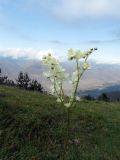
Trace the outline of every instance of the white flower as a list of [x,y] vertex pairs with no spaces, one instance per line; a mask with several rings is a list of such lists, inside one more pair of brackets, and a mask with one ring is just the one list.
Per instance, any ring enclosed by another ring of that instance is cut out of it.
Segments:
[[87,58],[89,55],[90,54],[95,50],[93,49],[92,51],[92,49],[88,51],[84,52],[79,51],[81,50],[75,50],[71,49],[69,50],[68,51],[68,59],[70,60],[77,59],[75,60],[83,59]]
[[76,49],[75,55],[75,59],[79,60],[80,58],[79,50],[78,52]]
[[73,50],[74,49],[69,49],[68,52],[68,58],[69,60],[73,60],[75,58],[75,54]]
[[[53,94],[56,96],[57,96],[57,101],[58,103],[62,103],[63,102],[65,107],[69,108],[75,104],[74,101],[80,101],[80,97],[75,97],[78,85],[81,77],[86,70],[90,68],[90,66],[87,62],[87,60],[89,56],[93,51],[97,50],[97,48],[91,48],[91,49],[85,52],[81,52],[80,50],[76,50],[70,49],[68,52],[68,59],[71,60],[75,60],[76,62],[76,69],[73,73],[72,78],[72,83],[73,89],[71,93],[72,93],[72,95],[69,99],[68,103],[64,103],[64,98],[63,82],[69,77],[67,76],[71,77],[70,76],[65,74],[65,70],[61,67],[59,61],[50,53],[47,54],[49,55],[43,56],[43,63],[49,66],[47,67],[50,69],[48,73],[44,73],[44,74],[51,82],[53,86],[51,89]],[[80,59],[83,59],[84,62],[82,64],[82,61],[79,62]]]
[[59,93],[60,92],[60,88],[61,89],[59,85],[56,85],[56,89]]
[[69,108],[71,105],[71,103],[66,103],[63,105],[67,108]]
[[61,99],[59,98],[58,97],[56,101],[59,103],[61,103]]
[[79,101],[80,101],[80,97],[76,96],[76,100]]
[[80,58],[81,58],[85,59],[86,57],[86,55],[85,54],[81,52],[80,54]]
[[83,69],[85,70],[90,69],[90,65],[87,63],[83,63],[82,66]]
[[48,78],[50,78],[50,73],[46,72],[44,72],[43,75]]
[[52,76],[50,79],[50,80],[53,84],[54,82],[54,80]]

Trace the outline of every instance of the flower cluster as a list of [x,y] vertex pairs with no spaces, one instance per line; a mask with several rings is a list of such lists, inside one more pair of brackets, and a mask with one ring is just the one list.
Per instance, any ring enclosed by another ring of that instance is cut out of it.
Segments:
[[90,50],[83,52],[79,51],[81,50],[77,50],[69,49],[68,52],[68,59],[71,60],[75,59],[76,60],[83,59],[87,60],[88,56],[94,51],[98,49],[96,48],[91,48]]
[[49,72],[45,74],[48,78],[52,78],[52,79],[56,78],[60,80],[58,81],[61,81],[65,79],[64,70],[60,65],[58,60],[49,53],[48,55],[43,57],[43,63],[49,66],[50,67],[50,71]]
[[[77,98],[76,95],[79,83],[82,76],[87,69],[90,69],[90,65],[87,62],[88,57],[92,54],[91,53],[97,50],[97,48],[92,48],[87,51],[83,52],[82,52],[79,50],[77,50],[69,49],[68,54],[68,60],[75,60],[76,64],[76,67],[72,77],[71,82],[73,87],[72,94],[70,97],[68,102],[65,101],[63,86],[64,79],[65,81],[66,79],[65,70],[61,67],[59,61],[49,53],[47,56],[43,56],[43,63],[49,66],[49,72],[43,74],[48,78],[49,78],[52,84],[52,90],[53,94],[57,96],[57,102],[61,103],[66,107],[68,108],[73,106],[75,103],[75,101],[80,100],[78,96]],[[83,61],[80,61],[81,60]]]
[[51,81],[52,85],[51,89],[53,94],[55,94],[57,97],[57,102],[62,102],[63,100],[63,87],[62,89],[63,82],[66,78],[65,71],[60,65],[59,61],[49,53],[47,56],[43,56],[43,63],[47,65],[48,65],[49,69],[49,72],[44,73],[45,76]]

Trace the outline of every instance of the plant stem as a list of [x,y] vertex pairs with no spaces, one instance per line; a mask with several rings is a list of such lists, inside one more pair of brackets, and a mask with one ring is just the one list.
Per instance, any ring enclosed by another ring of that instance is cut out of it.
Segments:
[[[63,152],[63,157],[64,157],[67,152],[69,148],[69,144],[70,130],[70,110],[71,109],[67,108],[67,118],[66,129],[66,133],[64,141]],[[63,158],[63,159],[64,159],[65,158]]]
[[69,142],[70,129],[70,111],[68,107],[67,109],[67,142]]
[[77,74],[77,81],[75,89],[73,95],[73,100],[71,104],[71,107],[74,103],[76,94],[79,83],[80,79],[79,66],[78,60],[76,60],[76,64]]

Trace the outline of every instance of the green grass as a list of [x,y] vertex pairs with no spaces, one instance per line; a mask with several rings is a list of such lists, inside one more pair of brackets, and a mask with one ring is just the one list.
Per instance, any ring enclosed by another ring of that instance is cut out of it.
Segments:
[[12,87],[0,86],[0,160],[63,160],[63,153],[65,160],[119,160],[120,158],[120,103],[113,103],[94,101],[85,101],[77,103],[76,107],[72,109],[71,114],[70,136],[69,147],[65,152],[64,146],[66,134],[66,126],[67,120],[66,116],[67,114],[65,108],[60,106],[55,102],[55,98],[51,96],[45,95],[35,92],[31,92],[17,89]]

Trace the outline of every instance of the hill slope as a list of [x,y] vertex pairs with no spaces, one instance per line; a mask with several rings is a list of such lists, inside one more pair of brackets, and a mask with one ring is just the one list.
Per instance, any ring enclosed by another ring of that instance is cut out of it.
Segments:
[[[3,160],[52,160],[63,159],[64,147],[64,141],[66,134],[66,109],[56,104],[54,97],[40,94],[40,93],[21,90],[4,86],[0,86],[0,159]],[[70,136],[71,142],[70,140],[69,148],[65,155],[65,160],[102,160],[118,160],[120,156],[120,103],[110,103],[94,101],[94,102],[85,101],[83,102],[77,103],[76,107],[72,110],[71,115]]]

